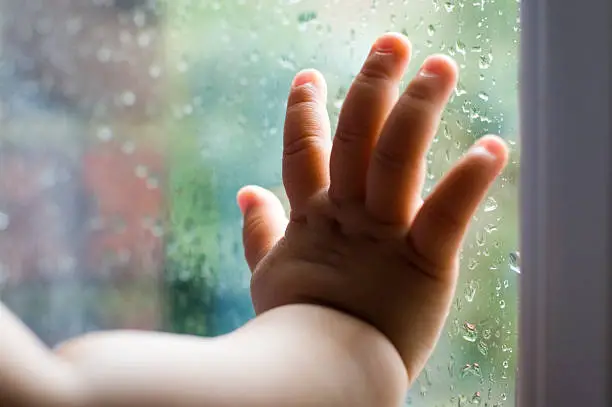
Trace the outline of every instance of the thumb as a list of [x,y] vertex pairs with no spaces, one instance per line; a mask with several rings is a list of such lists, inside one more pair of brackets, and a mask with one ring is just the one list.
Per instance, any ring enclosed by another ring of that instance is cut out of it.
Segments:
[[237,201],[244,218],[243,231],[243,241],[246,260],[253,273],[261,260],[273,247],[280,238],[283,237],[288,221],[283,207],[279,199],[270,191],[260,187],[254,186],[248,186],[241,189],[237,195]]

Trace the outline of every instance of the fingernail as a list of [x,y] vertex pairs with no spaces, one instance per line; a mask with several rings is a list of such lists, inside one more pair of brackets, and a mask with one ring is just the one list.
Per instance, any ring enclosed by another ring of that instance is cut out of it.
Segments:
[[440,77],[438,76],[440,75],[435,72],[431,71],[424,67],[419,71],[419,76],[427,78],[435,78]]
[[419,76],[427,78],[436,78],[440,76],[439,72],[436,68],[434,64],[429,63],[426,61],[421,68],[418,73]]
[[249,208],[249,200],[244,197],[245,196],[239,193],[236,200],[240,210],[244,216]]
[[475,155],[479,155],[485,157],[490,160],[493,161],[497,161],[497,156],[486,148],[485,146],[476,144],[478,145],[473,146],[469,151],[468,154]]
[[312,84],[313,86],[316,80],[316,74],[314,71],[310,70],[305,70],[300,72],[295,76],[295,77],[292,83],[292,87],[294,88],[302,86],[308,84]]
[[443,65],[446,64],[438,57],[434,58],[430,58],[426,59],[420,69],[418,75],[427,78],[436,78],[441,76],[449,69]]
[[383,53],[387,54],[389,53],[393,53],[396,46],[397,39],[392,36],[383,36],[377,39],[374,45],[374,51],[378,53]]

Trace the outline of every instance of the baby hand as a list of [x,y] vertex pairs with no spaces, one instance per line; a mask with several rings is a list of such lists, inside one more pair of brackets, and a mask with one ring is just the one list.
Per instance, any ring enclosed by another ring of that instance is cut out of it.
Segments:
[[326,107],[326,85],[322,75],[313,70],[302,71],[295,78],[289,95],[284,136],[283,181],[291,206],[289,220],[285,216],[282,206],[272,193],[257,187],[246,187],[239,192],[238,202],[245,217],[244,230],[245,255],[253,273],[251,288],[255,311],[260,314],[273,308],[296,303],[318,304],[342,311],[369,323],[386,335],[399,352],[411,381],[415,379],[433,350],[449,311],[458,275],[458,252],[471,217],[491,184],[507,161],[507,147],[498,137],[488,136],[479,140],[423,201],[421,195],[426,169],[426,152],[436,132],[442,111],[457,81],[457,65],[446,56],[430,56],[398,99],[398,85],[410,58],[410,44],[402,35],[386,34],[377,40],[345,99],[333,144]]

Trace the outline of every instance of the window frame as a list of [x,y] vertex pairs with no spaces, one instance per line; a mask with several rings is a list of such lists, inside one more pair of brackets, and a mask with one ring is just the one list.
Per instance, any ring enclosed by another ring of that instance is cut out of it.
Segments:
[[612,280],[612,130],[612,2],[608,0],[524,0],[521,5],[521,44],[520,101],[522,158],[521,165],[521,239],[520,352],[518,383],[518,407],[574,407],[579,406],[602,407],[612,405],[609,386],[612,370],[611,355],[612,337],[610,327],[612,305],[610,288]]

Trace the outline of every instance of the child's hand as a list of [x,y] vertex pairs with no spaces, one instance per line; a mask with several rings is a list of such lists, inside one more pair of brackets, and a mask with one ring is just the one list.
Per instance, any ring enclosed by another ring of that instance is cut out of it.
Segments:
[[447,175],[423,202],[421,197],[426,165],[426,152],[436,132],[441,113],[457,81],[457,67],[448,57],[438,56],[428,58],[416,77],[398,99],[398,85],[409,59],[410,45],[402,35],[387,34],[378,39],[345,100],[332,146],[329,121],[326,109],[326,84],[317,71],[303,71],[295,78],[289,98],[284,137],[283,180],[291,206],[290,221],[286,219],[280,202],[269,191],[249,186],[239,193],[238,202],[245,216],[244,234],[246,258],[253,272],[252,293],[255,310],[259,314],[276,307],[296,303],[320,304],[340,310],[370,323],[390,339],[404,361],[410,381],[414,380],[426,362],[438,338],[451,304],[458,272],[458,253],[466,227],[489,186],[505,165],[507,153],[504,143],[497,137],[482,138]]

